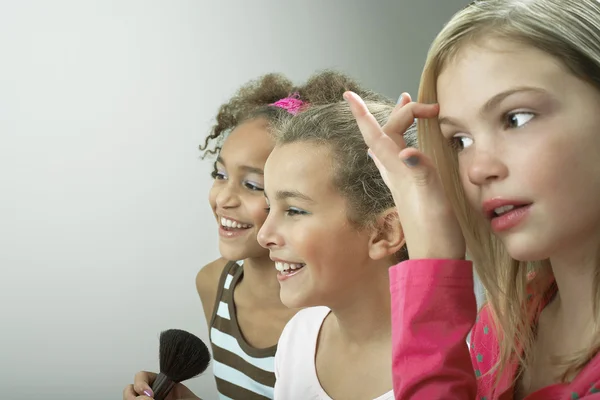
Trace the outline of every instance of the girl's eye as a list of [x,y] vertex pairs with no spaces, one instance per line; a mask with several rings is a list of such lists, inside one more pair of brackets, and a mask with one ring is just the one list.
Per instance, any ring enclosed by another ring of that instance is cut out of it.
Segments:
[[465,149],[469,147],[473,144],[473,139],[465,136],[455,136],[450,139],[450,144],[452,148],[458,151],[464,150]]
[[530,112],[515,112],[507,115],[505,121],[506,127],[511,129],[520,128],[536,116]]
[[222,180],[227,179],[226,174],[223,172],[217,170],[213,170],[211,173],[211,177],[216,180]]
[[256,183],[248,181],[247,180],[244,184],[246,188],[252,191],[264,191],[264,188]]
[[305,211],[294,207],[289,207],[286,211],[286,215],[291,216],[305,215],[309,213]]

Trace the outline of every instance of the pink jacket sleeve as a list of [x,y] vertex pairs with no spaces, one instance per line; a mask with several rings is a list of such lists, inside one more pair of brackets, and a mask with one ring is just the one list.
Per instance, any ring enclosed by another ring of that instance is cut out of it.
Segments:
[[467,336],[475,321],[477,308],[473,285],[472,262],[463,260],[441,260],[426,259],[405,261],[390,269],[390,280],[392,320],[392,332],[393,382],[395,398],[404,400],[413,399],[435,399],[472,400],[476,398],[477,384],[474,370],[466,341]]

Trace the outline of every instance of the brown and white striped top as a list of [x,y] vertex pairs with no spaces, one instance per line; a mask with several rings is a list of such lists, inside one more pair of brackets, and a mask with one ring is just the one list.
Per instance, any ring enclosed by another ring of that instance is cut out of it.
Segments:
[[210,324],[210,339],[213,352],[213,371],[215,376],[220,400],[258,400],[273,399],[273,392],[275,383],[274,364],[274,358],[277,346],[261,349],[255,348],[249,345],[242,336],[237,320],[235,305],[233,299],[233,291],[243,274],[243,263],[229,262],[224,269],[219,282],[219,287]]

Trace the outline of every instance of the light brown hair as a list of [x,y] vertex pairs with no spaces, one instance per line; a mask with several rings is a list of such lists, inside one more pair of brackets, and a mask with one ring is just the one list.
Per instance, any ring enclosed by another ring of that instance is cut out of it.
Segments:
[[[322,101],[330,104],[312,106],[307,110],[282,124],[275,133],[276,146],[297,142],[308,142],[326,146],[332,151],[333,184],[348,201],[348,219],[358,228],[372,227],[379,215],[396,206],[391,194],[374,162],[367,154],[368,149],[348,105],[342,98],[342,93],[350,88],[364,99],[371,113],[380,124],[384,124],[395,105],[392,101],[371,91],[364,90],[347,78],[347,81],[339,80],[330,90],[331,98],[322,97]],[[416,130],[414,125],[404,136],[408,146],[416,147]],[[406,247],[398,254],[401,261],[407,258]],[[339,89],[335,90],[335,85],[340,85]]]

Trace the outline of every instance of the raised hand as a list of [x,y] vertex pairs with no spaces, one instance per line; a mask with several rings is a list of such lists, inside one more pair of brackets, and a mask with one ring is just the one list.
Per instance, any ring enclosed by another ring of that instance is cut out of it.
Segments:
[[392,112],[386,124],[382,128],[371,114],[362,99],[353,92],[345,92],[344,97],[349,104],[371,155],[390,190],[393,195],[406,240],[410,259],[438,258],[449,259],[460,259],[465,257],[465,241],[454,212],[445,192],[434,164],[425,154],[414,148],[407,148],[403,138],[405,132],[417,118],[427,119],[437,117],[439,110],[438,104],[425,104],[412,102],[408,94],[403,94],[402,99]]

